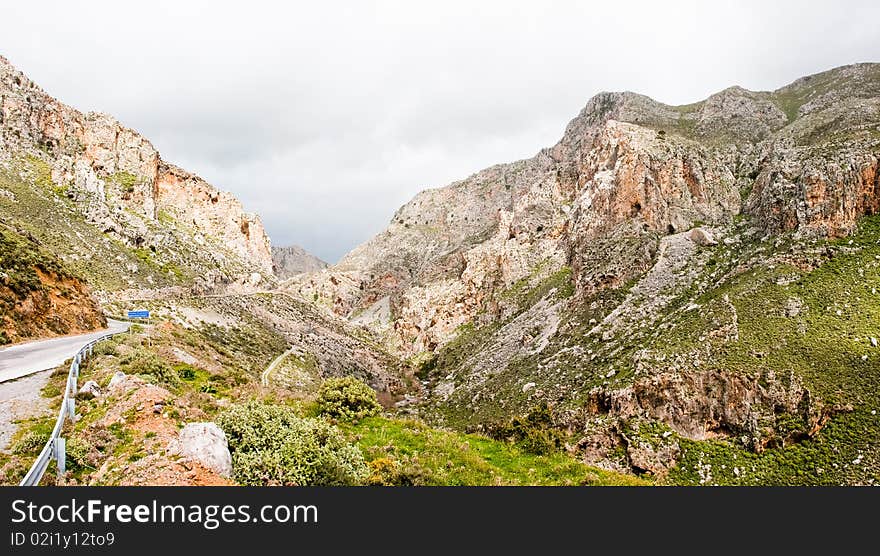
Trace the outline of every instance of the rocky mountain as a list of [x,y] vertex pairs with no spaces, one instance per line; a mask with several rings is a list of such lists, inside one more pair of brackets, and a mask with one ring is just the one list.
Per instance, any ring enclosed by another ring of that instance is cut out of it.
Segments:
[[[257,217],[244,213],[237,200],[162,159],[147,141],[108,116],[80,113],[55,101],[4,60],[0,62],[0,306],[6,339],[84,329],[102,318],[85,284],[92,285],[102,309],[116,315],[136,300],[162,323],[108,346],[86,372],[108,390],[80,409],[93,414],[76,425],[83,463],[78,479],[97,484],[215,484],[167,454],[180,429],[246,399],[277,400],[307,415],[319,387],[328,377],[354,376],[374,387],[387,410],[407,419],[366,422],[352,437],[369,447],[375,469],[399,474],[379,484],[447,484],[465,479],[436,477],[499,459],[474,460],[474,451],[514,449],[538,458],[561,451],[585,464],[666,484],[877,484],[880,474],[880,64],[857,64],[806,77],[772,92],[731,87],[695,104],[672,107],[635,93],[600,93],[569,123],[560,141],[530,159],[494,166],[450,185],[422,192],[398,210],[385,230],[329,267],[275,280],[315,262],[294,249],[272,250]],[[25,470],[30,445],[19,438],[23,455],[0,460],[0,472],[11,482]],[[529,458],[522,481],[531,484],[544,464]],[[110,434],[120,419],[127,420],[127,435]],[[510,484],[494,471],[484,484]],[[462,465],[450,466],[451,453],[463,452]]]
[[[79,112],[53,98],[0,56],[0,234],[0,343],[96,328],[105,324],[104,314],[121,315],[134,307],[151,309],[156,316],[194,335],[224,343],[239,367],[242,385],[251,382],[267,385],[307,382],[316,387],[324,377],[355,375],[389,398],[399,397],[409,384],[397,361],[380,348],[368,333],[285,293],[272,293],[277,281],[271,245],[259,217],[245,212],[237,198],[212,186],[199,177],[162,159],[150,142],[109,115]],[[327,265],[294,246],[276,251],[280,276]],[[295,347],[297,354],[270,376],[261,376],[270,361]],[[255,351],[269,359],[250,357]]]
[[139,290],[175,287],[203,291],[223,290],[229,287],[245,288],[273,281],[270,243],[259,218],[246,212],[234,196],[216,189],[199,177],[165,161],[149,141],[107,114],[79,112],[53,98],[0,56],[0,171],[3,183],[0,192],[0,211],[5,223],[24,229],[102,293],[115,292],[119,295],[139,295]]
[[495,166],[448,186],[423,192],[397,211],[387,229],[324,271],[296,279],[289,288],[384,336],[386,345],[416,366],[430,394],[418,411],[447,426],[482,430],[550,403],[557,425],[573,434],[575,450],[591,463],[675,477],[676,482],[715,483],[797,482],[796,473],[806,473],[810,482],[872,482],[880,469],[880,425],[874,417],[880,403],[873,387],[880,381],[875,342],[878,280],[875,214],[880,202],[880,64],[857,64],[806,77],[770,93],[732,87],[690,106],[669,106],[635,93],[602,93],[594,97],[568,126],[560,142],[527,160]]
[[329,265],[317,257],[309,253],[304,249],[297,245],[282,247],[273,247],[272,252],[275,274],[282,279],[289,278],[298,274],[304,273],[315,272],[325,268]]

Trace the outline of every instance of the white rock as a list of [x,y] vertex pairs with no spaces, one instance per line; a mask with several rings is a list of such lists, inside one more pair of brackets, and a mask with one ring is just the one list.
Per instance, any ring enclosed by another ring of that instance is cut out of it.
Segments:
[[526,392],[530,389],[535,387],[537,383],[531,382],[527,382],[529,383],[524,384],[522,388],[522,392],[524,393]]
[[200,423],[189,423],[180,431],[178,439],[169,445],[168,452],[173,455],[179,455],[190,459],[215,472],[224,477],[229,477],[232,473],[232,460],[228,445],[227,439],[223,431],[214,422],[204,422]]
[[122,382],[126,376],[124,372],[118,371],[113,376],[110,381],[108,385],[109,388],[113,388]]
[[871,337],[870,340],[872,347],[877,347],[878,343],[878,341],[876,337]]
[[98,384],[94,380],[89,380],[80,388],[78,393],[80,396],[94,398],[101,396],[101,390]]
[[691,230],[688,236],[689,239],[698,245],[703,246],[712,246],[717,245],[717,242],[709,231],[700,227],[698,227]]

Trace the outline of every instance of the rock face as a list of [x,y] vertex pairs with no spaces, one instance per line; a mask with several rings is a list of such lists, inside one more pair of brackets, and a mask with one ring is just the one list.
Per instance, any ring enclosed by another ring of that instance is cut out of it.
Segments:
[[280,278],[285,279],[299,274],[319,271],[327,267],[327,263],[315,256],[309,253],[301,247],[296,245],[282,247],[273,247],[272,252],[275,274]]
[[[857,232],[860,221],[880,211],[880,64],[857,64],[806,77],[773,92],[752,92],[735,86],[689,106],[668,106],[632,92],[597,94],[567,127],[560,142],[527,160],[494,166],[445,187],[424,191],[398,210],[386,229],[325,270],[290,280],[289,289],[385,336],[386,346],[413,363],[427,388],[422,413],[447,425],[470,428],[524,414],[538,402],[550,402],[566,415],[560,422],[584,440],[576,448],[587,460],[656,473],[668,472],[679,458],[695,458],[693,444],[720,437],[753,452],[810,440],[832,417],[835,405],[821,396],[870,406],[871,389],[851,398],[826,388],[835,375],[817,371],[810,333],[842,351],[849,343],[839,322],[828,332],[816,315],[829,311],[828,284],[816,285],[838,238]],[[852,287],[838,294],[853,302],[864,300],[876,263],[869,261],[834,275]],[[827,359],[824,370],[838,361],[871,362],[873,354],[848,352]],[[845,319],[850,306],[842,300],[832,315]],[[871,238],[851,248],[852,253],[874,246]],[[700,482],[710,482],[712,474],[700,467]],[[875,463],[880,452],[862,445]],[[767,283],[783,291],[764,292]],[[746,472],[737,466],[736,481]]]
[[178,440],[169,447],[169,452],[193,460],[208,469],[215,472],[223,477],[230,477],[232,473],[232,460],[225,434],[215,423],[206,422],[204,423],[189,423],[181,429]]
[[[806,78],[774,92],[751,92],[735,86],[694,105],[674,108],[633,93],[603,93],[595,96],[568,126],[561,142],[530,159],[492,167],[452,185],[422,192],[396,213],[387,229],[320,274],[305,276],[292,287],[308,297],[316,296],[342,316],[380,315],[371,324],[392,331],[401,350],[410,353],[431,349],[449,340],[456,328],[482,313],[498,311],[497,294],[536,274],[536,269],[572,267],[576,285],[583,291],[619,284],[646,268],[653,236],[689,230],[697,223],[723,226],[742,213],[768,234],[792,231],[807,235],[839,236],[851,231],[860,215],[875,213],[880,205],[880,175],[875,147],[880,110],[878,65],[861,63]],[[609,242],[630,255],[606,257]],[[631,256],[634,260],[624,269],[618,261]],[[377,311],[379,304],[389,307],[390,312]]]
[[186,271],[191,269],[193,277],[202,275],[205,268],[220,268],[220,275],[212,277],[214,284],[231,283],[256,271],[266,278],[272,277],[272,257],[269,241],[258,216],[244,212],[242,205],[231,195],[218,190],[197,176],[166,162],[147,139],[106,114],[82,113],[53,98],[0,56],[0,169],[29,183],[44,186],[73,201],[75,210],[100,232],[135,250],[146,250],[140,259],[152,259],[169,274],[179,274],[177,282],[186,281]]
[[94,380],[89,380],[79,389],[78,394],[80,397],[89,398],[98,398],[101,394],[101,390],[99,385]]

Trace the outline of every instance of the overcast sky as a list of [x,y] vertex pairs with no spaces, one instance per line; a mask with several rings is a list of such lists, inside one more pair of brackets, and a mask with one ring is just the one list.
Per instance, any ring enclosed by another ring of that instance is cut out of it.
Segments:
[[82,110],[106,111],[147,136],[167,159],[238,195],[248,210],[260,213],[275,245],[297,243],[331,262],[384,227],[395,210],[421,189],[445,185],[492,164],[528,157],[559,140],[566,125],[594,93],[604,90],[634,90],[671,104],[691,103],[735,83],[758,91],[777,88],[803,75],[858,61],[880,61],[880,3],[871,1],[635,2],[464,1],[352,2],[79,2],[4,2],[0,52],[57,98]]

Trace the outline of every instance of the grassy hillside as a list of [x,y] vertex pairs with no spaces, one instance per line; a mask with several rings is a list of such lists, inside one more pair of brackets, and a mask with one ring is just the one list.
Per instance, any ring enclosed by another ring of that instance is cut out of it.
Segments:
[[[263,336],[259,352],[247,352],[241,347],[252,342],[231,342],[214,325],[191,329],[170,325],[150,329],[136,328],[134,333],[103,343],[82,371],[81,382],[94,379],[104,389],[104,398],[78,400],[79,421],[67,424],[69,483],[78,484],[199,484],[189,470],[164,457],[163,443],[169,441],[186,422],[212,420],[229,407],[255,398],[295,409],[301,416],[316,416],[315,405],[299,401],[297,395],[282,388],[263,388],[259,383],[259,370],[284,346],[265,331],[253,331]],[[337,423],[351,443],[359,447],[372,472],[364,484],[409,485],[641,485],[650,484],[634,477],[589,467],[563,452],[534,456],[515,444],[476,435],[436,429],[414,420],[376,416],[354,423]],[[11,454],[0,455],[0,480],[11,484],[19,480],[50,432],[53,418],[27,420],[15,437]],[[67,371],[63,366],[57,370],[43,392],[56,410]],[[107,387],[112,374],[119,370],[136,378],[138,387],[118,393]],[[56,482],[52,468],[46,476],[46,485]],[[156,402],[162,406],[159,412],[152,410]]]
[[[515,358],[487,376],[473,374],[496,351],[505,331],[504,322],[482,327],[464,326],[457,340],[443,347],[424,372],[432,388],[450,377],[457,388],[449,397],[434,397],[423,413],[460,430],[480,429],[525,414],[542,400],[549,401],[572,443],[601,426],[614,446],[604,456],[609,464],[632,466],[631,447],[669,448],[679,455],[665,480],[673,484],[871,484],[880,479],[880,216],[864,217],[853,236],[831,241],[780,237],[768,242],[749,234],[747,226],[724,231],[736,240],[697,249],[683,269],[689,279],[655,294],[669,297],[656,315],[642,311],[644,301],[635,294],[639,280],[569,303],[563,311],[559,331],[544,351]],[[599,407],[613,393],[641,392],[642,409],[624,411]],[[678,383],[670,374],[688,378]],[[699,435],[681,429],[703,430]]]

